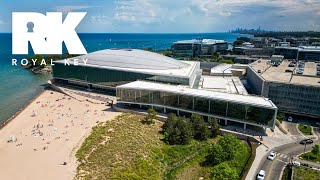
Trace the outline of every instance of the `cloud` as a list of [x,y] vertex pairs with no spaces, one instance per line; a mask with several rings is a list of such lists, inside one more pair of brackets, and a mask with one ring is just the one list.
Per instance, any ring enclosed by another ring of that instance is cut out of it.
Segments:
[[89,8],[96,7],[94,6],[57,6],[53,8],[55,11],[65,13],[63,14],[74,11],[87,9]]
[[218,15],[223,16],[231,16],[233,14],[230,12],[223,11],[218,13],[220,14]]
[[98,15],[94,15],[90,16],[90,21],[94,24],[112,24],[112,18],[109,18],[111,17],[103,14],[96,14]]
[[130,0],[128,1],[122,0],[116,2],[115,14],[114,15],[115,20],[134,23],[145,23],[147,24],[155,22],[158,20],[160,13],[160,8],[158,8],[156,4],[154,4],[147,0]]
[[2,20],[1,19],[3,18],[0,17],[0,25],[3,24],[8,24]]
[[320,0],[179,0],[175,1],[169,0],[113,0],[113,1],[94,3],[95,6],[84,5],[70,6],[57,6],[53,9],[64,13],[73,11],[84,10],[88,11],[88,22],[93,26],[88,29],[94,28],[104,30],[111,27],[116,32],[120,31],[129,32],[216,32],[227,31],[236,27],[251,28],[256,28],[260,26],[265,29],[272,30],[319,30]]

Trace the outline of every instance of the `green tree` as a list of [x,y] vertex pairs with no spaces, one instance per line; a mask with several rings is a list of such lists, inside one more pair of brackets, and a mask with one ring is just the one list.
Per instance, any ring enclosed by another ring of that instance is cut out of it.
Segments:
[[281,124],[284,119],[283,113],[280,113],[280,111],[277,115],[277,119]]
[[315,155],[319,155],[320,153],[320,145],[317,144],[312,147],[312,151],[311,152]]
[[167,132],[168,134],[169,129],[171,129],[171,131],[176,124],[178,119],[178,118],[175,114],[171,113],[168,115],[168,117],[162,126],[162,130],[163,132]]
[[219,140],[217,144],[218,144],[222,147],[223,151],[227,154],[226,157],[227,160],[231,160],[234,156],[234,155],[241,144],[240,140],[238,140],[236,136],[229,134],[224,134]]
[[210,130],[209,132],[208,126],[201,115],[197,114],[192,114],[191,118],[193,133],[194,138],[197,140],[204,140],[208,139],[210,135]]
[[192,128],[191,124],[190,119],[188,119],[184,117],[180,117],[177,124],[177,128],[181,131],[180,138],[180,140],[178,144],[187,144],[191,141],[192,137]]
[[164,141],[169,144],[173,145],[174,144],[187,144],[191,141],[192,137],[192,129],[191,125],[190,120],[184,117],[178,117],[172,114],[170,114],[168,118],[162,127],[162,129],[164,133]]
[[237,180],[239,177],[235,168],[230,167],[228,163],[227,162],[223,162],[213,167],[211,178],[213,180]]
[[153,124],[154,123],[154,119],[158,118],[157,117],[157,113],[154,109],[150,108],[147,110],[147,115],[145,116],[145,120],[144,120],[146,124]]
[[211,132],[210,136],[213,138],[217,136],[220,132],[220,125],[218,124],[218,120],[215,118],[210,118],[208,122],[210,132]]
[[210,150],[209,154],[206,158],[206,164],[211,165],[216,165],[227,160],[227,155],[224,151],[222,147],[219,144],[215,144],[215,146],[214,144]]

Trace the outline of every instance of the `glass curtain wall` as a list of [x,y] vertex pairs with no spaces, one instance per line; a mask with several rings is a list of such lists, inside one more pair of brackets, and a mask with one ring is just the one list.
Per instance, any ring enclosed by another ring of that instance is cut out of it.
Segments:
[[160,105],[160,107],[164,106],[169,109],[178,108],[178,109],[192,111],[217,116],[225,117],[239,120],[245,122],[253,123],[261,125],[273,126],[275,111],[274,109],[270,109],[259,107],[252,106],[244,104],[224,101],[220,100],[208,99],[201,97],[195,97],[186,95],[176,94],[164,92],[143,90],[119,89],[118,87],[117,91],[117,95],[121,102],[122,101],[135,103],[142,103],[151,104],[155,106]]

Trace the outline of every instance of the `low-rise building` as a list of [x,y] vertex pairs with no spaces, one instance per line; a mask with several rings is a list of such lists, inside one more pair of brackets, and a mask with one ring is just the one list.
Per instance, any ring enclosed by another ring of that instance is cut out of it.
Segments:
[[283,55],[285,59],[294,59],[299,60],[316,61],[320,61],[320,46],[308,46],[290,47],[280,47],[280,46],[275,48],[275,54],[278,55]]
[[185,40],[174,42],[172,46],[172,52],[174,56],[204,56],[211,57],[214,53],[228,50],[228,43],[222,40],[206,39],[194,39],[192,40]]
[[[147,109],[152,108],[161,113],[174,113],[183,116],[189,116],[193,113],[197,113],[207,118],[217,118],[224,121],[227,125],[227,121],[243,123],[245,129],[247,125],[271,128],[275,128],[275,121],[277,113],[277,108],[270,100],[263,97],[248,95],[239,78],[238,77],[208,76],[202,76],[200,66],[200,62],[194,61],[180,61],[158,54],[146,51],[133,49],[107,49],[69,59],[69,65],[65,65],[63,60],[55,61],[53,68],[53,76],[56,82],[60,82],[66,85],[78,86],[82,88],[104,92],[109,89],[114,90],[117,97],[117,105],[127,108],[132,108]],[[87,63],[78,63],[75,59],[87,59]]]
[[299,63],[292,62],[285,60],[278,66],[273,66],[270,60],[260,60],[250,64],[247,73],[247,80],[250,87],[249,92],[266,97],[271,99],[281,111],[286,113],[319,118],[320,116],[320,78],[317,74],[317,63],[311,62]]
[[269,47],[257,48],[241,46],[240,47],[236,47],[234,48],[234,52],[239,55],[245,55],[249,56],[258,55],[272,56],[274,53],[274,47]]

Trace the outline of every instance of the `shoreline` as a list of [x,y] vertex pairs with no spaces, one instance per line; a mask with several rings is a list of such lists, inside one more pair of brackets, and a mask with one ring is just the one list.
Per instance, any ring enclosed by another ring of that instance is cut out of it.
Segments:
[[48,89],[45,89],[49,87],[47,86],[43,88],[38,94],[33,97],[32,98],[32,99],[28,101],[15,113],[8,119],[4,121],[0,124],[0,131],[11,122],[13,121],[15,117],[16,117],[23,111],[32,103]]
[[45,89],[32,99],[3,125],[1,126],[0,135],[0,179],[9,179],[13,180],[28,179],[45,179],[49,180],[62,179],[70,180],[74,178],[77,172],[78,162],[75,154],[86,138],[91,132],[92,128],[117,116],[122,113],[114,111],[100,101],[91,98],[78,95],[76,91],[68,91],[69,96],[65,94],[55,91],[50,88],[43,88]]

